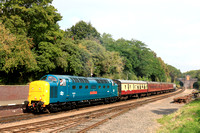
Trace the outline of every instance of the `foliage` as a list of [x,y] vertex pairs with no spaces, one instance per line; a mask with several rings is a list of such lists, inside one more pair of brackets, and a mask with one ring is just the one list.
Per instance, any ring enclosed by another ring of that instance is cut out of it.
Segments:
[[[16,36],[12,34],[7,30],[5,28],[1,23],[0,25],[0,69],[1,77],[4,75],[5,82],[9,82],[10,80],[14,80],[14,78],[16,82],[16,77],[12,76],[15,75],[21,76],[24,75],[26,73],[36,70],[37,66],[37,65],[34,54],[32,53],[31,48],[33,45],[32,40],[21,35],[16,37]],[[9,77],[9,79],[6,79],[6,77]],[[19,75],[16,73],[20,72]]]
[[174,83],[176,83],[177,79],[178,78],[182,77],[182,74],[180,70],[170,65],[167,65],[168,71],[169,69],[169,74],[171,78],[171,82]]
[[[57,43],[63,36],[63,32],[59,28],[57,22],[62,18],[55,8],[51,4],[52,0],[3,0],[0,2],[1,10],[0,15],[2,22],[5,26],[11,33],[15,34],[16,38],[22,41],[19,43],[24,43],[22,38],[30,38],[32,46],[31,49],[32,49],[31,54],[35,55],[34,59],[36,59],[36,65],[31,65],[35,71],[30,74],[30,79],[43,75],[43,74],[55,71],[56,68],[60,68],[65,63],[62,59],[62,52]],[[18,73],[27,73],[32,69],[25,70],[21,68],[20,72],[18,67]],[[27,53],[20,57],[24,58]],[[27,74],[22,74],[20,75],[24,76]]]
[[188,133],[188,132],[195,133],[199,133],[200,131],[200,124],[199,126],[200,118],[200,100],[196,100],[186,105],[182,108],[176,112],[172,114],[162,117],[164,118],[158,119],[158,122],[162,124],[163,126],[156,132],[162,132],[162,133],[166,132],[181,133],[183,132]]
[[83,21],[80,21],[66,31],[62,31],[57,23],[62,19],[61,15],[57,11],[51,4],[53,0],[0,0],[0,12],[1,22],[0,26],[1,30],[0,45],[0,80],[1,84],[24,83],[37,79],[47,73],[62,74],[86,76],[97,76],[110,78],[139,80],[160,81],[167,81],[171,78],[173,82],[177,75],[172,75],[174,69],[169,69],[161,58],[158,58],[155,53],[142,42],[137,40],[126,40],[122,38],[117,40],[114,40],[111,35],[105,33],[101,35],[92,25],[91,23],[87,23]]
[[94,41],[88,40],[84,40],[78,45],[82,47],[82,46],[85,47],[85,52],[87,52],[90,56],[91,54],[90,64],[91,62],[91,74],[93,74],[97,76],[101,76],[105,74],[110,74],[121,73],[123,69],[123,61],[122,59],[117,52],[112,52],[106,51],[106,49],[98,43]]
[[[125,66],[124,67],[124,73],[127,73],[127,75],[131,74],[136,75],[136,76],[141,78],[142,79],[147,79],[153,81],[166,81],[165,67],[164,69],[161,63],[163,63],[156,57],[155,53],[148,48],[146,46],[143,42],[137,40],[133,40],[129,41],[122,38],[115,41],[112,39],[111,35],[103,33],[101,40],[103,46],[105,46],[107,50],[112,51],[116,51],[120,53],[120,56],[124,57]],[[124,79],[136,79],[135,76],[134,76],[131,78],[127,76],[128,77]]]
[[22,35],[26,35],[27,37],[34,38],[33,41],[35,43],[35,47],[37,47],[38,46],[40,42],[48,42],[55,43],[56,39],[61,39],[62,35],[62,34],[59,29],[57,22],[61,20],[62,17],[61,17],[59,13],[56,13],[57,10],[51,5],[49,4],[53,1],[51,0],[2,0],[1,3],[2,12],[0,12],[0,17],[2,18],[2,22],[5,26],[5,27],[9,29],[12,33]]
[[100,33],[98,33],[96,29],[93,27],[91,23],[87,23],[83,21],[80,21],[77,23],[69,29],[67,31],[67,36],[74,39],[75,40],[79,40],[87,38],[94,38],[99,39],[100,35]]

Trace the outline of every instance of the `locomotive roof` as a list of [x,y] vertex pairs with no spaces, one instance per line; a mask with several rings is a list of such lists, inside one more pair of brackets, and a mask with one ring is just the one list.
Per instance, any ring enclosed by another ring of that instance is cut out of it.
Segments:
[[58,78],[59,79],[68,79],[72,82],[77,83],[93,83],[91,82],[97,83],[95,82],[100,83],[109,83],[113,80],[105,78],[93,77],[84,77],[78,76],[64,75],[59,75],[49,74],[45,76],[54,76]]

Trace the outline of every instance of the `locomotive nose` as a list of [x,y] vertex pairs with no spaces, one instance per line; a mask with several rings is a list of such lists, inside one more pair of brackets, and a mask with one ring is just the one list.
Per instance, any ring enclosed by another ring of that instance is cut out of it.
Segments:
[[49,90],[50,86],[48,82],[44,81],[33,81],[35,82],[31,82],[29,88],[29,92],[28,101],[26,101],[25,105],[27,105],[26,109],[27,108],[31,110],[35,110],[40,111],[38,110],[43,110],[44,107],[49,104],[49,92],[50,92]]

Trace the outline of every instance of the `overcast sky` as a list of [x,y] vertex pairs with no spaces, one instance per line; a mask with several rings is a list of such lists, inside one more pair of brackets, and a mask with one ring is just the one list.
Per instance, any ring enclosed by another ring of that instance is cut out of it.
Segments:
[[53,0],[53,5],[63,17],[59,23],[60,27],[64,30],[69,28],[73,25],[75,25],[78,21],[82,20],[86,22],[90,22],[97,30],[100,34],[106,33],[110,33],[115,40],[122,38],[129,40],[134,39],[139,40],[145,43],[149,48],[157,53],[157,56],[162,58],[164,62],[171,65],[184,72],[191,70],[200,70],[200,0]]

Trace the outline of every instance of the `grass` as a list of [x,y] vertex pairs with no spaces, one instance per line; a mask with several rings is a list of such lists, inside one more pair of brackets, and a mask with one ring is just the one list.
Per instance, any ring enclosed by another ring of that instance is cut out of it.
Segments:
[[163,118],[156,120],[163,126],[157,130],[157,133],[200,133],[200,99],[197,99],[197,100],[190,102],[192,103],[187,104],[181,108],[181,109],[174,113],[169,115],[165,115]]

